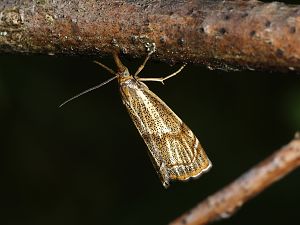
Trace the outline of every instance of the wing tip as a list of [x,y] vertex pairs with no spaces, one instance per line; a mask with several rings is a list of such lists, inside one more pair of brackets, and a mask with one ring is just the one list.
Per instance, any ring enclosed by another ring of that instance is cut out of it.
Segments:
[[208,172],[209,172],[212,167],[213,166],[211,161],[208,159],[207,158],[208,164],[205,168],[204,168],[199,171],[198,174],[195,175],[188,178],[187,179],[187,180],[191,178],[196,179],[203,175],[204,174]]
[[212,168],[212,164],[210,160],[207,157],[207,164],[204,168],[202,167],[198,167],[197,170],[187,173],[184,174],[179,176],[178,175],[173,177],[171,176],[170,175],[169,180],[165,180],[163,181],[163,185],[166,189],[170,186],[170,182],[168,181],[181,181],[185,182],[190,180],[193,179],[197,179],[204,174],[208,172]]

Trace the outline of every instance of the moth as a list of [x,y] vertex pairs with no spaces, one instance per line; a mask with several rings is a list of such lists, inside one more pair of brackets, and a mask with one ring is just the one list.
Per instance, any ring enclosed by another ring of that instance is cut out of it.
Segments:
[[115,51],[113,55],[117,68],[117,73],[100,62],[94,61],[99,65],[114,75],[114,77],[71,98],[60,105],[60,107],[70,101],[84,94],[100,87],[115,79],[119,80],[118,81],[122,100],[139,133],[148,147],[151,160],[157,172],[164,187],[167,188],[172,180],[178,180],[182,181],[197,177],[210,169],[212,165],[199,141],[192,131],[188,127],[166,104],[143,83],[143,81],[154,81],[163,82],[179,73],[183,69],[185,65],[175,72],[168,76],[161,78],[142,78],[137,75],[142,71],[152,52],[149,53],[143,63],[138,69],[134,75],[130,74],[128,68],[123,65],[117,53]]

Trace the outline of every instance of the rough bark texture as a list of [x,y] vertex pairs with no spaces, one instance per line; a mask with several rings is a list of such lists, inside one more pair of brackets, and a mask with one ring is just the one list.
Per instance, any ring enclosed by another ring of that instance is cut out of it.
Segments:
[[228,218],[234,214],[234,212],[250,199],[260,193],[272,184],[300,166],[300,133],[297,133],[295,139],[293,140],[287,145],[283,147],[272,155],[248,171],[236,180],[216,193],[210,196],[191,210],[169,224],[171,225],[203,225],[221,219]]
[[52,0],[1,0],[0,5],[0,53],[36,53],[52,55],[58,54],[77,55],[108,55],[112,50],[113,46],[134,57],[145,55],[145,49],[149,51],[156,47],[156,59],[173,63],[178,62],[191,62],[205,65],[211,68],[229,69],[234,68],[254,68],[286,70],[300,70],[300,6],[292,6],[277,2],[266,4],[253,0],[167,0],[163,1],[151,0],[125,0],[121,1],[101,0]]

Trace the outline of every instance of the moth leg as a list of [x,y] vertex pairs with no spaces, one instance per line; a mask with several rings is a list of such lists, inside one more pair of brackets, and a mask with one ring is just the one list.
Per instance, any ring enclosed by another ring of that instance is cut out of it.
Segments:
[[100,62],[96,61],[92,61],[95,63],[99,65],[103,68],[109,72],[114,75],[116,75],[116,72],[112,70],[112,69],[105,65]]
[[162,82],[160,83],[164,84],[164,81],[176,75],[181,72],[186,65],[185,63],[184,65],[180,67],[177,71],[165,77],[157,78],[143,78],[137,77],[136,79],[140,81],[153,81]]
[[168,186],[169,188],[170,182],[169,174],[166,167],[164,163],[163,162],[159,168],[159,176],[162,183],[165,189],[166,188],[167,190]]
[[155,51],[150,51],[144,61],[139,67],[136,72],[135,71],[134,77],[137,78],[137,75],[142,71],[150,57],[154,52]]

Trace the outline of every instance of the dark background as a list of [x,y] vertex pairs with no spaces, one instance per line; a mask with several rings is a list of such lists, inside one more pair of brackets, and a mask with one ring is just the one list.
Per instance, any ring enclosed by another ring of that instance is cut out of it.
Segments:
[[[92,93],[86,95],[60,109],[57,107],[61,102],[82,90],[108,79],[110,75],[88,59],[81,58],[0,56],[0,94],[1,156],[3,168],[1,178],[1,210],[4,214],[5,224],[164,224],[196,204],[199,201],[228,183],[255,164],[289,141],[300,127],[300,75],[293,73],[288,74],[261,72],[234,72],[210,71],[202,67],[190,65],[179,75],[167,81],[164,86],[159,83],[148,82],[148,86],[170,106],[190,127],[198,137],[214,165],[211,171],[199,179],[181,183],[173,183],[168,190],[164,190],[146,153],[147,149],[121,102],[117,82],[113,82]],[[282,224],[287,219],[298,218],[300,194],[299,170],[291,174],[243,207],[233,218],[218,224],[254,224],[259,217],[260,223]],[[151,61],[141,75],[159,77],[177,69],[180,65],[173,66]],[[123,58],[124,62],[134,70],[142,60]],[[101,61],[112,66],[113,62],[107,59]]]
[[[0,59],[0,120],[1,130],[0,147],[1,177],[0,188],[1,224],[44,224],[96,224],[161,225],[165,224],[233,180],[254,165],[291,140],[295,132],[300,129],[300,75],[295,73],[257,72],[234,72],[212,71],[200,66],[188,65],[181,74],[165,82],[164,86],[159,83],[147,82],[148,87],[162,98],[193,131],[197,135],[213,164],[212,170],[197,180],[172,183],[168,191],[163,188],[147,155],[147,148],[122,104],[116,81],[82,97],[60,109],[58,105],[68,98],[111,77],[108,73],[92,62],[91,58],[33,56],[35,57],[2,55]],[[300,182],[298,169],[241,208],[234,217],[217,224],[282,224],[299,220]],[[151,60],[141,75],[147,77],[160,77],[175,71],[180,65],[171,66]],[[123,58],[124,63],[134,72],[143,59]],[[113,62],[108,58],[100,61],[113,68]]]

